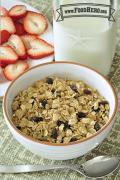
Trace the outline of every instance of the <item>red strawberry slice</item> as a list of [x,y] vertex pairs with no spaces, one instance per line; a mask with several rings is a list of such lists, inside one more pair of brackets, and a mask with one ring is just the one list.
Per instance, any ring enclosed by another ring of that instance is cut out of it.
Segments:
[[52,45],[41,39],[36,39],[30,42],[31,47],[27,52],[29,57],[33,59],[39,59],[45,57],[46,57],[53,54],[54,53],[54,49]]
[[6,64],[10,64],[14,63],[18,60],[18,56],[14,50],[9,46],[0,46],[0,63],[1,61],[4,65],[4,62]]
[[23,60],[28,60],[28,58],[27,51],[25,55],[20,58]]
[[25,16],[27,12],[27,10],[26,6],[22,5],[16,5],[14,6],[10,9],[8,14],[10,14],[8,15],[14,19],[19,19],[25,17]]
[[0,76],[2,73],[2,69],[0,65]]
[[20,75],[26,70],[30,67],[29,66],[25,61],[19,61],[14,64],[8,65],[3,71],[3,73],[6,78],[7,79],[11,81],[15,79]]
[[14,34],[16,31],[14,24],[11,18],[6,16],[1,16],[0,19],[0,30],[7,30],[10,34]]
[[0,31],[0,45],[6,42],[7,42],[8,38],[9,40],[10,34],[8,31],[4,30],[1,30],[3,31]]
[[7,16],[8,14],[8,10],[5,8],[1,6],[0,7],[0,16]]
[[26,50],[24,44],[22,40],[19,36],[14,34],[13,36],[12,34],[8,41],[9,44],[14,50],[21,59],[25,59],[26,57]]
[[2,68],[4,68],[8,65],[2,62],[0,62],[0,67]]
[[0,84],[2,81],[2,76],[3,72],[2,67],[0,67]]
[[25,35],[21,36],[21,38],[26,48],[26,49],[30,49],[31,47],[30,42],[38,38],[36,37],[38,36],[32,35]]
[[29,33],[30,34],[39,35],[44,33],[48,26],[47,20],[46,19],[42,14],[30,11],[29,11],[23,20],[24,27],[25,31]]
[[25,32],[23,24],[19,22],[14,22],[15,27],[16,29],[16,33],[15,34],[19,35],[23,35],[27,33]]

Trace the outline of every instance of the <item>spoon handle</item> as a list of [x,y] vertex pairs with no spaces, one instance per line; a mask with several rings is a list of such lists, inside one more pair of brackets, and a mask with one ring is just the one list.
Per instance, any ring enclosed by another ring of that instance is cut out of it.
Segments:
[[72,166],[62,165],[0,165],[0,173],[24,173],[33,172],[44,171],[48,170],[63,169],[71,169],[75,170]]

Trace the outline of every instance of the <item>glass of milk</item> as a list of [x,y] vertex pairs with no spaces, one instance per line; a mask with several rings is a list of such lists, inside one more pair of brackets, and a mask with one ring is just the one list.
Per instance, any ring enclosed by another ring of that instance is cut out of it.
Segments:
[[[53,0],[54,13],[53,22],[54,35],[55,57],[55,61],[70,61],[77,62],[81,64],[86,65],[95,69],[100,72],[104,75],[108,74],[111,66],[115,51],[116,43],[116,28],[117,30],[115,19],[115,11],[111,22],[107,17],[100,17],[98,16],[100,8],[103,9],[100,11],[105,11],[106,7],[109,8],[115,8],[117,7],[116,3],[111,5],[111,0]],[[86,12],[80,16],[79,15],[80,12],[85,11],[85,7],[91,6],[91,3],[93,8],[92,13],[86,16]],[[97,7],[94,4],[101,4],[103,7]],[[93,11],[97,11],[96,16],[93,15]],[[93,9],[96,7],[98,9]],[[113,2],[117,2],[116,0]]]

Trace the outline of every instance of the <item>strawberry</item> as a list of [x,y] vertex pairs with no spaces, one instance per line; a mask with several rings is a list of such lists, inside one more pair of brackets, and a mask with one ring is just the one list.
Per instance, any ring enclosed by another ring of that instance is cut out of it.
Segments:
[[22,5],[16,5],[14,6],[9,10],[8,15],[14,19],[19,19],[25,17],[26,13],[27,13],[27,9],[26,6]]
[[4,68],[8,65],[5,63],[0,61],[0,67],[2,68]]
[[5,8],[1,6],[0,7],[0,16],[7,16],[8,14],[8,10]]
[[18,60],[18,56],[14,50],[9,46],[0,46],[0,62],[2,62],[4,64],[10,64],[14,63]]
[[33,59],[38,59],[49,56],[50,55],[54,53],[54,49],[52,45],[51,45],[45,41],[41,39],[36,39],[30,42],[30,44],[31,48],[27,51],[28,56]]
[[9,38],[10,37],[10,33],[9,32],[5,30],[1,30],[0,33],[0,45],[6,42],[7,42],[7,41]]
[[0,65],[0,76],[2,73],[2,69]]
[[26,15],[24,19],[23,17],[23,22],[25,31],[30,34],[39,35],[44,33],[48,26],[47,20],[46,19],[42,14],[30,11],[28,11],[27,15]]
[[0,85],[3,81],[3,77],[2,79],[3,74],[3,70],[0,66]]
[[0,30],[7,30],[10,34],[14,34],[16,31],[14,24],[11,18],[6,16],[1,16],[0,19]]
[[20,75],[26,70],[30,67],[29,66],[26,62],[22,61],[20,61],[16,62],[15,64],[13,64],[6,66],[4,70],[3,69],[3,73],[6,79],[11,81],[15,79]]
[[23,24],[19,22],[14,22],[15,27],[16,29],[16,33],[15,34],[19,35],[23,35],[27,33],[25,31],[23,25]]
[[19,36],[14,34],[13,36],[12,34],[8,41],[9,44],[14,50],[21,59],[25,59],[26,57],[26,50],[24,44],[22,40]]
[[1,65],[0,67],[0,84],[2,81],[2,77],[3,71]]
[[38,36],[32,35],[25,35],[21,36],[21,38],[26,48],[26,49],[30,49],[31,47],[30,42],[38,38],[36,37]]
[[26,53],[21,59],[24,60],[28,60],[27,50]]

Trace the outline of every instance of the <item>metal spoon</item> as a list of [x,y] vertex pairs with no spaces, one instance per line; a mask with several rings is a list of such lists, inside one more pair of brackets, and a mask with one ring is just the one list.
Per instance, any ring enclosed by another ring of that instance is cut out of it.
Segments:
[[118,161],[117,157],[99,156],[94,158],[90,160],[89,160],[81,165],[9,165],[0,165],[0,173],[19,173],[36,172],[49,170],[60,169],[70,169],[76,171],[81,174],[87,177],[92,178],[100,178],[105,176],[113,172],[118,168],[119,164],[119,159]]

